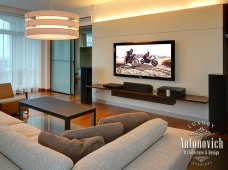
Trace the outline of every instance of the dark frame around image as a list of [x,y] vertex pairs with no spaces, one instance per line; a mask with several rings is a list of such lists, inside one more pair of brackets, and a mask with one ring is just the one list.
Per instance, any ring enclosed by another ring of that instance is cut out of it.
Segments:
[[167,40],[163,41],[139,42],[135,42],[115,43],[113,44],[114,52],[114,64],[113,62],[114,70],[114,76],[129,77],[152,79],[162,80],[175,81],[175,40]]

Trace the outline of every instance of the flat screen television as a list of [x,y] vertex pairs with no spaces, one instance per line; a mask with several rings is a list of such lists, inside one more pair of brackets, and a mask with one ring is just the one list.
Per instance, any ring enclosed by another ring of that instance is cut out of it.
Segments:
[[175,40],[167,40],[165,41],[139,42],[118,43],[114,43],[114,76],[134,77],[139,78],[155,79],[160,80],[164,80],[175,81]]

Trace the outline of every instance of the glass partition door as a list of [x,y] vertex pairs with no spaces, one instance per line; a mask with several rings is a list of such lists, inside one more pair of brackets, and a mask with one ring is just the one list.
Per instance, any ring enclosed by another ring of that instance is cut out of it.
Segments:
[[72,40],[66,40],[62,41],[52,41],[51,46],[51,90],[57,92],[68,94],[74,94],[74,63],[75,65],[74,56],[74,41]]

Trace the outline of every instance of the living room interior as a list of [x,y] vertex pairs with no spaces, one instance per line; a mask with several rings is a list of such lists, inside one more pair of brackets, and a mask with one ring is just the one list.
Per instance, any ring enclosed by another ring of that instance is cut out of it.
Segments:
[[[0,121],[0,138],[4,139],[0,145],[0,162],[4,169],[76,169],[80,170],[99,169],[109,170],[128,169],[190,169],[228,169],[226,158],[228,154],[228,123],[227,102],[228,44],[227,36],[228,28],[228,0],[173,0],[171,4],[165,1],[145,0],[96,0],[78,1],[72,0],[65,2],[58,0],[29,0],[9,1],[0,0]],[[25,28],[32,17],[26,20],[25,14],[38,10],[54,10],[68,12],[79,16],[79,30],[75,29],[79,36],[62,40],[43,38],[38,39],[29,37]],[[194,141],[204,141],[215,142],[215,148],[193,148],[195,154],[189,154],[181,141],[190,139]],[[168,44],[171,64],[167,66],[159,55],[168,49],[162,49],[159,54],[141,50],[147,46],[151,48]],[[22,146],[20,146],[24,141],[28,148],[23,149],[24,159],[28,159],[31,165],[26,165],[23,159],[19,159]],[[29,157],[30,148],[36,158],[44,162],[38,167],[36,159]],[[142,62],[146,52],[151,58]],[[123,55],[121,61],[118,54],[121,47]],[[151,75],[145,67],[157,72]],[[127,54],[131,48],[135,49],[132,55]],[[198,155],[199,151],[212,153]],[[78,154],[79,143],[83,147]],[[136,57],[129,61],[126,57]],[[54,166],[47,166],[58,161]],[[163,77],[167,73],[169,77]],[[11,146],[17,146],[7,150]]]

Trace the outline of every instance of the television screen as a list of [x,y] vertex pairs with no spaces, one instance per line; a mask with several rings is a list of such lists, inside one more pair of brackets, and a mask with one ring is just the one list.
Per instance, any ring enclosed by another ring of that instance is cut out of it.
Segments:
[[114,76],[138,77],[139,78],[148,78],[162,80],[166,80],[175,81],[175,40],[169,40],[167,41],[141,42],[139,43],[114,43]]

